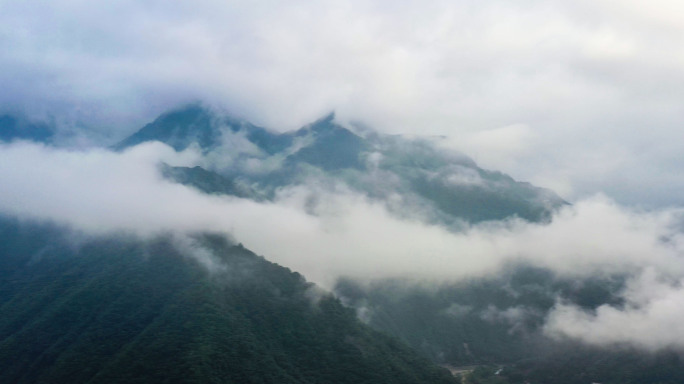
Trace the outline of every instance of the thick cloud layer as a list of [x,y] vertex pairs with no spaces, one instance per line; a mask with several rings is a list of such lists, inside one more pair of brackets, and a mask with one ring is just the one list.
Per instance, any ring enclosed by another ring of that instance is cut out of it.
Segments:
[[[394,216],[381,204],[372,202],[340,185],[335,188],[322,187],[313,180],[307,185],[282,190],[275,202],[262,203],[226,196],[209,196],[187,187],[169,182],[160,176],[160,161],[175,165],[192,165],[201,159],[191,150],[179,153],[160,143],[143,144],[120,154],[101,149],[82,151],[64,150],[26,142],[0,145],[0,214],[64,223],[87,233],[101,234],[116,231],[131,232],[146,236],[169,231],[180,234],[201,231],[225,232],[269,259],[304,273],[307,277],[329,287],[341,276],[365,279],[400,277],[438,281],[448,281],[494,273],[510,262],[524,262],[551,269],[565,275],[581,277],[618,273],[636,276],[623,295],[627,304],[624,308],[601,307],[594,313],[586,313],[571,304],[559,303],[549,316],[546,331],[555,337],[573,337],[600,344],[630,343],[651,349],[674,346],[684,348],[684,330],[679,326],[684,295],[680,284],[684,279],[684,237],[682,233],[682,212],[673,210],[647,213],[627,210],[600,196],[582,201],[559,212],[550,224],[532,224],[517,220],[473,226],[463,232],[451,232],[441,227]],[[199,259],[212,268],[218,268],[209,256]]]
[[514,177],[555,189],[570,201],[602,191],[621,203],[658,207],[683,203],[681,171],[682,133],[684,69],[680,38],[684,28],[682,5],[675,1],[497,1],[366,1],[267,1],[243,3],[209,0],[181,3],[150,1],[120,1],[103,4],[80,1],[53,1],[48,3],[31,0],[0,3],[0,108],[52,119],[68,133],[78,131],[79,122],[88,125],[90,139],[113,143],[173,105],[197,99],[206,100],[259,123],[278,129],[293,129],[336,108],[340,118],[361,120],[385,132],[447,135],[450,143],[488,167],[511,173]]
[[638,273],[650,267],[664,278],[676,279],[684,275],[684,238],[681,233],[681,212],[673,210],[647,213],[627,210],[600,196],[582,201],[559,212],[550,224],[533,224],[516,220],[472,226],[463,232],[452,232],[442,227],[408,219],[419,215],[404,215],[400,218],[389,213],[385,205],[373,202],[341,185],[331,188],[319,185],[313,179],[309,184],[281,190],[275,202],[260,203],[234,197],[205,195],[191,188],[169,182],[161,177],[158,165],[162,161],[175,165],[193,165],[200,157],[190,150],[179,153],[160,143],[143,144],[120,154],[101,149],[83,151],[63,150],[26,142],[0,145],[0,212],[26,218],[56,221],[90,233],[130,231],[146,236],[165,231],[192,232],[209,230],[229,233],[248,247],[269,258],[301,272],[313,280],[329,285],[338,277],[344,275],[360,278],[406,277],[449,280],[495,272],[507,262],[524,261],[569,275],[585,276],[606,273]]

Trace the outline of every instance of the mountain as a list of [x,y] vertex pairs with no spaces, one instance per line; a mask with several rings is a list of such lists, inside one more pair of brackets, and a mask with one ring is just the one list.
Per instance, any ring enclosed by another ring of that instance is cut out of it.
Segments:
[[361,138],[350,131],[334,123],[335,114],[331,113],[327,116],[300,130],[295,133],[295,137],[310,137],[311,143],[288,156],[287,160],[293,164],[303,162],[320,168],[326,171],[337,171],[345,169],[352,169],[363,170],[365,166],[363,159],[364,154],[373,148]]
[[220,131],[214,127],[213,117],[206,111],[198,106],[191,105],[185,108],[164,114],[151,123],[146,125],[136,133],[114,146],[114,149],[121,150],[148,141],[161,141],[169,145],[178,151],[186,149],[191,143],[196,142],[203,149],[209,149],[217,144],[220,139]]
[[[380,332],[398,338],[425,357],[451,367],[477,367],[464,380],[469,383],[527,383],[575,384],[596,382],[607,383],[678,383],[684,381],[684,362],[677,351],[669,350],[652,353],[624,347],[592,347],[569,340],[552,339],[543,332],[546,318],[557,302],[571,303],[590,312],[605,304],[619,307],[623,305],[620,293],[626,289],[627,276],[602,275],[580,279],[561,277],[546,269],[514,264],[506,266],[499,275],[450,283],[430,284],[398,279],[359,281],[349,278],[339,280],[334,289],[335,295],[366,324]],[[567,203],[551,191],[518,181],[503,173],[483,169],[467,156],[440,148],[433,142],[364,131],[363,135],[354,132],[354,127],[343,126],[330,114],[293,132],[269,133],[270,140],[283,143],[279,150],[268,151],[250,138],[249,130],[220,129],[220,141],[205,148],[203,168],[194,170],[196,177],[175,180],[207,192],[237,194],[231,188],[207,187],[217,176],[250,186],[253,190],[242,197],[271,199],[279,188],[300,185],[312,179],[323,185],[339,183],[382,204],[398,216],[427,221],[456,231],[475,223],[516,218],[541,223],[549,221],[554,211]],[[242,166],[249,162],[269,165],[256,172]],[[233,150],[228,165],[222,163],[227,147]]]
[[512,265],[498,275],[446,284],[424,286],[415,282],[400,280],[377,280],[369,284],[348,279],[339,280],[334,292],[349,306],[363,312],[366,323],[377,329],[381,329],[401,339],[426,356],[441,363],[462,366],[480,364],[509,363],[541,356],[543,349],[556,342],[544,336],[541,328],[545,322],[545,318],[557,301],[571,302],[591,312],[603,304],[622,305],[617,295],[625,286],[625,279],[621,276],[587,279],[561,278],[548,270],[525,265]]
[[396,340],[372,330],[358,321],[353,311],[294,272],[265,260],[222,236],[209,234],[186,236],[168,234],[145,240],[123,234],[92,237],[47,224],[35,224],[2,217],[0,226],[0,382],[9,383],[319,383],[451,383],[455,381],[446,370],[433,366]]
[[113,148],[121,150],[146,141],[161,141],[180,151],[195,144],[203,154],[203,177],[199,177],[198,170],[193,171],[196,177],[176,177],[172,179],[203,190],[205,181],[222,177],[253,187],[253,196],[272,197],[279,188],[305,183],[312,178],[325,179],[345,184],[354,190],[380,202],[385,202],[398,195],[402,198],[401,208],[388,207],[400,216],[416,210],[425,213],[421,216],[434,223],[459,229],[464,224],[518,217],[530,221],[544,221],[549,219],[553,211],[567,203],[552,191],[521,182],[499,172],[484,170],[465,155],[445,150],[428,141],[415,140],[372,132],[362,136],[336,122],[334,113],[292,132],[276,133],[243,120],[215,113],[198,105],[192,105],[165,114],[119,143]]
[[616,275],[582,278],[558,276],[551,271],[527,265],[512,265],[499,275],[447,284],[431,285],[402,280],[380,280],[369,283],[345,279],[338,281],[335,293],[349,308],[355,308],[366,324],[402,340],[426,357],[446,366],[476,368],[466,375],[464,382],[486,384],[512,384],[535,383],[561,384],[612,383],[619,384],[671,384],[684,382],[684,360],[681,351],[674,348],[650,351],[624,345],[592,346],[568,339],[553,339],[544,334],[543,327],[546,318],[556,302],[572,303],[590,313],[606,303],[617,308],[626,305],[619,294],[626,288],[627,276]]
[[228,195],[257,200],[261,200],[262,198],[257,191],[252,188],[247,184],[205,169],[199,166],[191,167],[173,167],[162,163],[161,168],[162,176],[181,184],[192,186],[207,194]]
[[[600,347],[547,337],[543,327],[556,303],[573,304],[592,314],[603,304],[621,308],[629,276],[600,274],[583,278],[562,276],[546,269],[512,262],[495,275],[438,284],[407,279],[357,280],[350,276],[337,281],[332,295],[319,289],[297,273],[270,262],[221,235],[168,233],[142,239],[126,233],[91,236],[56,226],[0,217],[0,382],[25,383],[189,382],[244,383],[440,383],[455,382],[446,372],[428,363],[427,359],[465,373],[464,383],[514,384],[523,383],[571,384],[598,383],[656,384],[684,382],[684,360],[679,350],[642,351],[624,345]],[[352,191],[384,206],[400,219],[419,220],[458,233],[476,223],[503,220],[525,220],[547,225],[554,211],[568,203],[551,191],[516,180],[500,172],[482,169],[468,156],[441,148],[433,141],[386,135],[339,123],[332,113],[295,131],[278,133],[195,104],[166,113],[113,147],[118,152],[147,141],[162,141],[177,150],[195,150],[200,158],[191,168],[159,164],[160,175],[206,194],[230,195],[267,203],[289,187],[313,186],[311,204],[316,205],[316,192]],[[5,126],[20,127],[22,123],[7,121]]]
[[20,117],[9,115],[0,115],[0,141],[4,141],[8,142],[16,140],[26,140],[44,143],[49,143],[54,138],[55,131],[46,124],[40,123],[34,123]]
[[273,134],[267,130],[240,119],[227,116],[220,117],[208,110],[197,104],[192,104],[182,108],[165,113],[130,136],[112,147],[116,150],[122,150],[147,141],[159,141],[169,145],[179,152],[196,143],[206,153],[222,145],[221,141],[224,132],[244,133],[250,142],[255,143],[260,148],[268,153],[274,153],[285,148],[291,144],[291,137]]

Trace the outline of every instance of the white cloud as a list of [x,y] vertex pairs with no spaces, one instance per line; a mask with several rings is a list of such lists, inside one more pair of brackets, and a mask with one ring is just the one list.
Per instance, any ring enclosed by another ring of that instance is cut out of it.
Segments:
[[[480,137],[471,154],[517,178],[562,187],[570,200],[603,191],[624,203],[660,206],[684,203],[680,194],[671,192],[674,188],[650,188],[675,182],[680,170],[682,99],[684,87],[684,57],[678,40],[684,29],[680,5],[670,1],[644,2],[608,0],[567,2],[441,1],[368,2],[350,1],[237,3],[207,0],[185,5],[151,1],[96,4],[68,1],[41,2],[31,1],[0,3],[0,80],[2,109],[24,110],[33,115],[56,116],[67,128],[82,120],[92,127],[91,135],[112,143],[175,104],[197,99],[207,100],[262,124],[283,130],[295,128],[337,108],[339,118],[363,120],[385,132],[438,134],[459,138]],[[614,156],[625,160],[597,176],[598,162],[582,163],[592,159],[610,160]],[[502,134],[516,133],[507,145],[502,146]]]
[[604,346],[619,345],[630,345],[651,350],[667,348],[684,349],[684,324],[680,321],[684,315],[684,290],[681,277],[677,280],[665,279],[656,270],[648,269],[632,280],[623,294],[626,303],[623,308],[603,304],[593,312],[587,312],[575,306],[559,303],[550,314],[545,329],[546,333],[557,338],[568,337],[579,339],[587,343]]
[[570,275],[637,271],[649,266],[678,276],[684,269],[680,256],[684,247],[681,236],[671,226],[678,221],[676,212],[641,213],[625,210],[604,197],[590,199],[559,211],[550,225],[514,221],[474,226],[464,232],[455,233],[436,225],[428,225],[390,214],[383,204],[373,202],[340,186],[332,190],[314,183],[282,190],[275,202],[261,203],[232,197],[207,196],[187,187],[168,182],[159,176],[157,165],[162,160],[173,164],[192,165],[198,159],[190,150],[179,154],[158,143],[144,144],[120,154],[103,150],[67,151],[26,143],[0,146],[0,182],[4,187],[0,197],[0,211],[7,214],[66,223],[79,229],[96,233],[125,230],[148,234],[164,231],[218,231],[232,234],[241,243],[270,259],[299,271],[315,281],[330,285],[336,277],[347,275],[363,279],[390,277],[408,277],[449,280],[495,272],[506,262],[514,260],[526,261]]
[[[333,188],[315,183],[281,190],[275,202],[262,203],[236,198],[204,195],[193,189],[166,181],[159,176],[158,162],[191,166],[200,159],[192,150],[179,153],[160,143],[143,144],[119,154],[105,150],[70,151],[24,142],[0,145],[0,213],[26,218],[55,221],[89,233],[132,232],[145,236],[171,232],[177,234],[176,239],[211,269],[220,269],[212,255],[192,243],[186,235],[201,231],[224,232],[270,260],[292,268],[324,286],[331,287],[339,276],[347,276],[363,280],[396,277],[436,281],[449,281],[495,273],[510,262],[520,261],[551,269],[562,275],[576,278],[618,273],[636,276],[622,295],[627,303],[624,308],[601,306],[593,313],[584,312],[575,306],[559,303],[549,315],[546,332],[557,337],[572,337],[599,344],[628,343],[650,349],[675,346],[684,348],[684,327],[680,326],[684,296],[682,286],[684,279],[684,240],[681,211],[640,212],[626,209],[603,197],[588,199],[560,211],[550,224],[533,224],[521,221],[510,221],[472,226],[463,232],[451,232],[441,227],[394,216],[382,204],[373,202],[339,185]],[[501,314],[502,319],[514,320],[522,314],[518,309]]]
[[508,126],[494,128],[446,138],[436,142],[440,145],[457,150],[470,156],[482,167],[486,169],[501,170],[512,169],[516,167],[512,162],[519,158],[529,156],[531,150],[535,149],[536,135],[529,126],[522,124],[516,124]]

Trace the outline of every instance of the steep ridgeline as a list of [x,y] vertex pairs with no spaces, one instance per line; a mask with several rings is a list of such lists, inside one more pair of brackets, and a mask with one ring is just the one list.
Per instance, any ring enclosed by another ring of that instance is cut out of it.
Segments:
[[252,196],[272,198],[278,188],[303,183],[314,178],[343,183],[355,190],[381,202],[400,196],[401,202],[389,208],[404,216],[407,212],[421,212],[421,218],[447,226],[517,217],[532,221],[545,221],[554,210],[566,203],[552,191],[519,182],[504,174],[479,168],[472,160],[461,154],[445,150],[428,141],[413,140],[402,137],[370,133],[361,136],[335,122],[333,113],[294,132],[275,133],[242,120],[216,114],[197,105],[193,105],[163,115],[114,147],[119,151],[146,141],[161,140],[179,151],[196,145],[204,155],[203,172],[183,168],[169,173],[175,180],[211,193],[223,193],[223,187],[206,189],[207,179],[218,179],[207,172],[214,172],[224,179],[242,186],[238,190],[251,189]]
[[448,371],[431,365],[395,340],[371,330],[358,321],[351,310],[342,306],[339,301],[304,280],[302,276],[270,262],[218,235],[167,235],[144,241],[126,235],[92,238],[48,225],[33,224],[2,218],[0,224],[0,383],[401,383],[454,383]]

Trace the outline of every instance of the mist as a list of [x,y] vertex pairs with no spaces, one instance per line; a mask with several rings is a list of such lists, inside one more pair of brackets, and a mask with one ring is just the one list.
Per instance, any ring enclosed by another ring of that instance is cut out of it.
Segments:
[[[437,283],[486,276],[499,272],[511,263],[525,263],[554,271],[561,276],[578,278],[616,274],[634,276],[622,294],[628,304],[623,308],[604,306],[589,314],[571,304],[559,302],[549,315],[545,331],[555,337],[575,337],[594,343],[630,343],[650,349],[672,346],[684,347],[677,338],[667,337],[673,332],[684,337],[684,329],[669,326],[678,322],[678,304],[684,297],[681,282],[684,278],[684,237],[681,232],[682,210],[639,211],[625,208],[604,196],[596,196],[563,208],[546,224],[537,224],[517,219],[477,224],[458,231],[419,220],[420,214],[397,216],[386,205],[355,192],[341,183],[330,188],[313,178],[304,184],[279,190],[273,202],[262,202],[222,195],[208,195],[161,177],[159,163],[190,166],[203,160],[192,148],[179,153],[160,143],[146,143],[120,153],[99,149],[80,151],[60,149],[27,142],[0,145],[0,184],[4,185],[0,200],[0,213],[26,219],[54,222],[93,235],[121,232],[147,237],[169,232],[179,234],[180,244],[192,245],[182,236],[199,232],[224,233],[270,260],[302,273],[309,279],[330,289],[340,277],[369,281],[388,278],[400,278]],[[197,259],[211,269],[220,268],[210,256],[203,254]]]
[[300,271],[315,281],[328,284],[338,277],[347,275],[362,278],[409,277],[445,280],[494,272],[505,263],[518,260],[554,270],[565,275],[628,272],[654,268],[664,274],[676,276],[684,270],[680,259],[684,245],[680,229],[682,212],[678,210],[637,211],[624,208],[604,196],[595,196],[564,208],[555,214],[550,224],[537,224],[514,218],[501,222],[482,222],[458,231],[420,220],[421,214],[397,216],[386,205],[358,193],[339,182],[331,188],[313,176],[304,184],[279,189],[273,202],[261,202],[225,195],[208,195],[161,177],[159,163],[190,166],[202,161],[193,149],[178,153],[158,142],[139,145],[122,153],[99,149],[83,151],[64,150],[27,142],[0,145],[0,182],[4,186],[0,201],[0,210],[6,214],[67,224],[77,229],[94,234],[115,231],[128,231],[147,236],[166,231],[194,232],[219,231],[230,234],[245,245],[270,259]]

